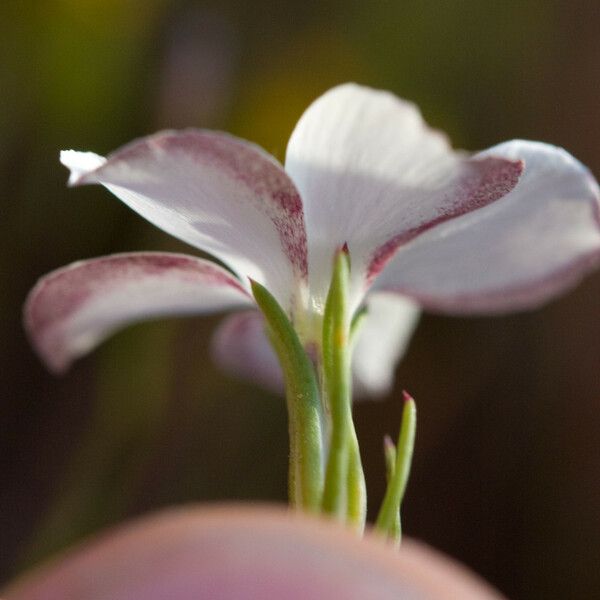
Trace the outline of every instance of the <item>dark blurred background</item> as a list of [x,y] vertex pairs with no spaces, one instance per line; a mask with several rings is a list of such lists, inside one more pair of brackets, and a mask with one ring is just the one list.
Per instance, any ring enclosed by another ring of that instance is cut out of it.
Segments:
[[[600,3],[573,0],[439,1],[328,0],[282,1],[62,0],[4,1],[0,5],[0,400],[0,581],[101,527],[167,504],[228,499],[284,500],[286,491],[286,414],[282,399],[222,375],[209,361],[208,342],[219,317],[175,320],[140,325],[124,330],[58,380],[45,371],[27,344],[19,319],[24,296],[39,276],[70,261],[123,250],[189,250],[151,227],[100,187],[66,190],[66,170],[58,164],[59,149],[72,148],[106,153],[133,138],[166,127],[196,126],[223,129],[255,141],[283,160],[288,135],[307,104],[332,85],[350,80],[389,89],[418,103],[431,124],[448,131],[457,146],[478,149],[515,136],[562,144],[600,176],[600,113],[598,101]],[[397,389],[385,401],[357,405],[356,418],[367,470],[371,508],[379,504],[383,491],[382,436],[397,431],[400,414],[399,391],[408,388],[418,400],[420,419],[413,475],[404,507],[405,530],[465,562],[513,598],[592,598],[600,588],[597,560],[600,549],[600,358],[600,275],[593,276],[568,295],[535,312],[499,318],[459,319],[425,316],[397,376]]]

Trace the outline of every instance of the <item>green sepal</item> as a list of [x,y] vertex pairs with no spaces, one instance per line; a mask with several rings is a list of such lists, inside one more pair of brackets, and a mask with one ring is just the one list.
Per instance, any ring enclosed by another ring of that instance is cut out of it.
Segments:
[[[390,481],[392,480],[395,469],[397,453],[396,452],[396,446],[390,437],[386,435],[384,438],[384,454],[386,469],[386,480],[389,486]],[[401,531],[400,510],[397,510],[395,514],[395,520],[390,536],[393,540],[399,541],[401,536]]]
[[290,502],[308,511],[316,512],[320,509],[323,485],[321,410],[318,385],[314,367],[303,347],[287,315],[269,291],[259,283],[251,280],[252,290],[256,301],[266,320],[268,336],[277,354],[284,374],[289,417],[290,443],[290,465],[289,482]]
[[[387,537],[399,543],[401,536],[399,513],[401,504],[404,496],[410,472],[414,445],[416,426],[416,406],[412,397],[405,393],[402,420],[393,469],[388,468],[388,472],[391,472],[385,496],[375,525],[376,529]],[[391,455],[391,450],[386,450],[386,455]]]
[[331,418],[331,434],[323,497],[323,510],[362,529],[366,512],[366,493],[360,455],[352,418],[351,375],[351,322],[348,298],[350,263],[347,247],[344,247],[336,253],[334,260],[334,268],[323,319],[323,340],[322,345],[324,392]]
[[355,313],[352,319],[350,327],[350,342],[352,346],[356,342],[357,336],[361,329],[365,319],[368,313],[368,308],[365,306],[361,306]]

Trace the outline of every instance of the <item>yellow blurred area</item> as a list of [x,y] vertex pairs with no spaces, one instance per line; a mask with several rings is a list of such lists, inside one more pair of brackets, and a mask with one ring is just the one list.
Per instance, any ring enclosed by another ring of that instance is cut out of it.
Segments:
[[349,81],[368,83],[369,69],[361,52],[339,34],[315,30],[290,39],[261,69],[242,77],[238,101],[232,120],[232,130],[241,137],[255,141],[283,162],[287,141],[300,115],[313,100],[331,87]]

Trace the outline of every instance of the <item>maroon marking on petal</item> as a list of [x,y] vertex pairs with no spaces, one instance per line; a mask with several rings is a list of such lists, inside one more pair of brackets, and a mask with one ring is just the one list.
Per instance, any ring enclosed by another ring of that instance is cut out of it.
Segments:
[[287,211],[287,216],[283,218],[277,215],[271,215],[271,219],[277,229],[281,243],[285,252],[301,277],[306,279],[308,275],[307,246],[307,241],[305,231],[303,207],[300,197],[297,193],[291,194],[280,191],[275,194],[276,198]]
[[426,231],[440,224],[486,206],[500,199],[510,192],[517,184],[524,168],[524,161],[512,161],[490,157],[466,161],[461,168],[466,170],[457,183],[452,186],[442,203],[441,211],[439,215],[433,219],[409,230],[396,235],[376,249],[372,257],[367,270],[367,286],[371,284],[374,279],[382,270],[398,249]]
[[132,142],[109,156],[106,163],[93,172],[94,176],[100,178],[102,171],[113,166],[118,162],[142,159],[148,154],[159,154],[166,152],[185,152],[186,156],[203,165],[214,167],[227,172],[230,177],[243,184],[258,198],[255,207],[269,217],[276,228],[283,249],[299,275],[306,279],[308,272],[306,233],[302,200],[293,183],[278,161],[258,146],[225,133],[191,129],[178,132],[170,131],[161,132],[150,137]]
[[414,398],[405,390],[403,390],[402,393],[403,401],[406,403],[412,401],[414,402]]
[[381,272],[385,266],[393,256],[404,241],[405,234],[401,234],[392,238],[375,250],[367,269],[366,286],[370,286],[373,281]]
[[[31,292],[24,310],[27,329],[37,335],[48,326],[67,317],[75,311],[101,287],[120,279],[128,279],[132,276],[157,275],[176,269],[182,280],[197,281],[199,274],[206,283],[229,286],[237,289],[247,297],[248,293],[236,279],[218,266],[203,262],[196,258],[183,255],[163,253],[135,253],[109,256],[67,266],[41,279]],[[44,294],[51,289],[52,303],[43,301]]]

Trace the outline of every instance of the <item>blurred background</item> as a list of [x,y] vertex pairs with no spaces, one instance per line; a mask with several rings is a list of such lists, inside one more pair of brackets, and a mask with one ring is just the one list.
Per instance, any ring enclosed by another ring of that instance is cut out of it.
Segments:
[[[456,146],[477,150],[516,136],[562,144],[600,176],[600,115],[598,97],[600,4],[596,1],[508,0],[503,2],[408,0],[201,1],[147,0],[2,0],[0,14],[0,582],[99,528],[172,503],[240,499],[285,501],[287,432],[283,399],[222,375],[210,362],[208,342],[219,317],[164,321],[135,326],[116,335],[62,378],[50,377],[30,349],[21,327],[21,306],[28,290],[40,275],[74,260],[127,250],[190,250],[150,226],[99,187],[68,190],[57,152],[68,147],[105,153],[134,138],[162,128],[192,126],[222,129],[257,142],[282,160],[290,132],[307,103],[334,84],[350,80],[391,90],[418,103],[430,123],[449,132]],[[540,311],[499,318],[455,319],[426,315],[397,374],[397,389],[382,401],[356,405],[356,419],[366,466],[371,508],[378,506],[384,489],[382,436],[396,433],[400,416],[399,390],[406,388],[416,397],[420,413],[416,457],[403,515],[405,530],[465,562],[512,598],[592,598],[600,587],[597,559],[600,546],[600,310],[600,273]]]

